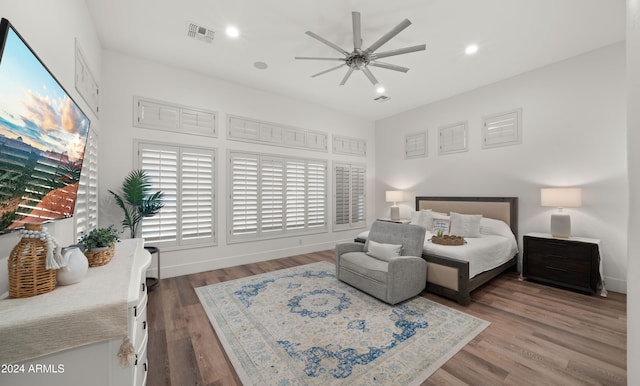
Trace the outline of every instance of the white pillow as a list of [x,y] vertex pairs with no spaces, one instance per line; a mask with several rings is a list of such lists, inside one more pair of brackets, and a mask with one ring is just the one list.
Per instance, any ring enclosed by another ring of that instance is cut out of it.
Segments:
[[402,245],[388,244],[378,243],[372,240],[368,240],[368,249],[366,253],[370,256],[374,257],[378,259],[383,260],[388,262],[394,257],[400,256]]
[[421,211],[412,211],[411,214],[411,219],[410,223],[416,225],[420,225]]
[[469,238],[474,238],[481,237],[480,230],[480,224],[483,217],[482,215],[470,215],[460,214],[455,212],[451,212],[451,217],[450,234]]
[[513,232],[509,226],[503,221],[495,219],[487,218],[482,218],[480,225],[480,233],[487,235],[497,235],[509,238],[514,238]]

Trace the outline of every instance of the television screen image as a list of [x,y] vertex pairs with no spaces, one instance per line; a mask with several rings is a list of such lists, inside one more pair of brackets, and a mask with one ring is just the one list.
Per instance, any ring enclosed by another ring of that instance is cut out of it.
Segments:
[[42,222],[71,217],[74,211],[90,121],[61,85],[7,20],[3,18],[0,23],[0,234],[15,230],[30,222]]

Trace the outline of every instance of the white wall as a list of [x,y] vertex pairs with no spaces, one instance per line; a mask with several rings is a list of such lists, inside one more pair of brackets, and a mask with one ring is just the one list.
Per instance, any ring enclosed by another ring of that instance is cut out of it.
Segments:
[[640,274],[640,215],[640,151],[640,110],[637,106],[640,106],[640,0],[627,0],[627,39],[626,43],[627,63],[627,136],[629,179],[629,223],[628,230],[629,246],[628,250],[627,313],[627,368],[628,374],[627,385],[640,385],[640,369],[637,365],[640,354],[640,332],[637,328],[640,324]]
[[[92,127],[99,129],[99,121],[93,114],[75,88],[75,42],[77,38],[87,62],[99,84],[100,82],[101,47],[85,2],[81,0],[62,0],[58,1],[40,0],[3,0],[0,9],[0,16],[9,20],[76,102],[90,118]],[[14,233],[0,236],[0,295],[7,291],[7,258],[11,250],[20,240]],[[67,219],[47,225],[49,230],[63,247],[76,243],[73,219]]]
[[[547,186],[581,186],[583,190],[583,207],[566,209],[572,216],[573,235],[601,239],[601,251],[604,261],[604,273],[609,289],[621,292],[626,290],[627,206],[627,181],[625,119],[625,46],[620,43],[451,98],[431,104],[376,122],[376,206],[381,216],[389,209],[383,198],[384,190],[390,188],[407,190],[416,195],[481,196],[519,196],[519,237],[529,232],[548,232],[550,215],[556,209],[540,207],[539,188]],[[523,141],[521,145],[481,150],[481,120],[483,116],[515,108],[523,108]],[[469,134],[469,151],[462,153],[438,156],[438,126],[468,120]],[[427,158],[404,160],[404,134],[428,129],[429,153]],[[405,202],[405,212],[415,204],[412,199]]]
[[[373,188],[374,162],[374,123],[370,121],[277,95],[250,88],[111,51],[104,51],[103,56],[103,69],[102,130],[100,137],[99,169],[101,204],[100,225],[119,224],[123,214],[108,198],[108,189],[117,190],[121,185],[123,178],[134,168],[133,139],[142,139],[216,148],[218,153],[217,184],[217,231],[218,247],[183,249],[179,251],[162,250],[162,276],[166,277],[207,270],[261,260],[333,248],[336,241],[352,239],[357,231],[330,232],[322,234],[228,245],[226,240],[227,222],[227,149],[253,150],[276,154],[287,154],[319,159],[344,160],[367,164],[368,186]],[[367,158],[344,156],[279,147],[253,144],[226,140],[226,118],[228,114],[244,116],[281,124],[366,139],[369,149]],[[142,96],[218,112],[218,139],[132,127],[133,96]],[[368,210],[372,213],[372,197],[368,201]],[[329,190],[329,203],[333,194],[331,186]],[[328,180],[332,184],[331,171]],[[270,76],[267,70],[263,76]]]

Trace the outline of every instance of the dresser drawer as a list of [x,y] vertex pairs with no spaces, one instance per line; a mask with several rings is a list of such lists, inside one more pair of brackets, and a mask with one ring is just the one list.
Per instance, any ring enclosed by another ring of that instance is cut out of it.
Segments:
[[540,261],[527,261],[526,276],[529,278],[536,278],[545,279],[571,286],[588,287],[590,282],[589,270],[588,265],[582,264],[576,264],[573,262],[560,261],[556,259],[545,258]]

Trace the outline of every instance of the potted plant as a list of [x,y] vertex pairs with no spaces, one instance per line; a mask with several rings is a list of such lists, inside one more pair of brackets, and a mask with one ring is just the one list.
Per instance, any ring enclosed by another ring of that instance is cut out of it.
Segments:
[[115,245],[119,240],[118,232],[113,225],[111,225],[105,228],[94,228],[88,233],[83,235],[79,240],[79,244],[83,246],[85,250],[84,254],[87,258],[90,267],[100,266],[108,263],[113,256]]
[[122,186],[123,197],[113,191],[109,190],[118,205],[124,211],[124,219],[122,223],[124,229],[130,229],[131,238],[136,238],[139,234],[139,225],[143,218],[151,217],[157,214],[164,205],[163,200],[164,193],[160,191],[151,194],[151,180],[145,170],[132,170],[124,180]]

